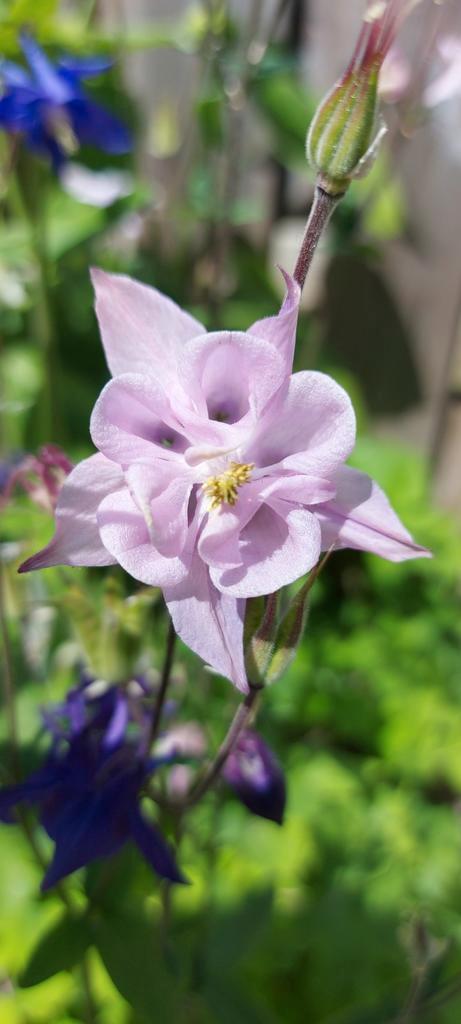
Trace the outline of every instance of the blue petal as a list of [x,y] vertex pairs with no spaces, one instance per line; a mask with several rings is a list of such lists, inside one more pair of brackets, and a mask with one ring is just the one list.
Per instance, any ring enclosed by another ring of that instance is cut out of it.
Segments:
[[117,691],[113,712],[111,717],[103,739],[103,749],[110,750],[119,745],[123,740],[129,719],[129,715],[128,704],[125,696],[121,693]]
[[113,65],[113,59],[102,56],[90,56],[83,58],[78,58],[68,55],[66,55],[59,60],[58,65],[60,69],[78,78],[83,78],[97,76],[110,69]]
[[0,98],[0,126],[12,131],[16,131],[27,130],[31,123],[32,116],[30,106],[19,102],[17,95],[11,93]]
[[128,837],[128,828],[124,829],[117,813],[117,793],[113,791],[94,796],[90,793],[83,795],[61,811],[53,829],[56,846],[54,856],[40,887],[44,892],[63,878],[98,858],[112,855],[124,844]]
[[20,87],[29,89],[33,87],[32,78],[25,69],[13,62],[2,60],[0,63],[0,79],[8,86],[12,88]]
[[171,882],[187,884],[187,880],[178,867],[173,854],[160,832],[152,823],[147,823],[137,807],[132,810],[130,817],[130,826],[131,836],[144,857],[157,874]]
[[60,783],[60,770],[59,765],[54,756],[50,756],[41,768],[34,772],[22,783],[15,785],[0,788],[0,820],[7,823],[12,823],[15,819],[11,812],[16,805],[23,802],[40,803],[43,798],[51,793]]
[[55,104],[67,103],[74,93],[68,81],[60,76],[57,70],[34,39],[29,35],[21,33],[21,45],[36,82],[44,98]]
[[50,159],[55,172],[57,175],[68,158],[59,145],[54,137],[49,133],[41,120],[35,119],[33,126],[26,125],[27,136],[26,137],[28,147],[34,151]]
[[105,152],[113,154],[119,154],[127,152],[131,149],[132,143],[131,136],[127,129],[119,119],[110,114],[103,108],[89,100],[81,99],[67,103],[67,110],[71,118],[73,130],[81,143],[92,145]]

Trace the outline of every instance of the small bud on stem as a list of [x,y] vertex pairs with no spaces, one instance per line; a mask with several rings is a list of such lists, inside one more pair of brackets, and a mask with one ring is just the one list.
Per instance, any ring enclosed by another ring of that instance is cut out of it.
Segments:
[[402,23],[419,0],[369,0],[354,53],[344,74],[320,104],[309,129],[306,147],[308,160],[317,172],[317,189],[294,273],[296,280],[302,288],[320,237],[337,203],[347,191],[352,180],[366,173],[373,162],[383,133],[379,126],[378,113],[379,106],[378,83],[382,65]]

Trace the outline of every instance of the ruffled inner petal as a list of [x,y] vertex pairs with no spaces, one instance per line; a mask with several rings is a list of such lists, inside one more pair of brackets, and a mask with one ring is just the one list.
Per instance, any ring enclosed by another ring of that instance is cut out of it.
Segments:
[[239,567],[224,569],[210,568],[210,576],[218,589],[235,597],[249,597],[269,594],[293,582],[312,568],[318,560],[320,552],[321,533],[317,517],[307,510],[293,508],[281,501],[275,508],[262,504],[241,532],[239,546],[242,562]]
[[321,373],[303,371],[292,376],[284,403],[274,411],[271,407],[258,425],[245,451],[245,458],[260,467],[277,467],[300,473],[315,474],[326,477],[341,465],[350,454],[355,442],[355,415],[347,393],[329,377]]
[[189,535],[190,545],[182,552],[181,557],[166,557],[160,553],[153,543],[144,517],[135,503],[128,488],[124,487],[109,496],[100,505],[97,518],[103,544],[121,566],[134,578],[148,585],[161,587],[175,585],[187,577],[191,556],[190,548],[193,542],[192,527]]
[[94,443],[108,457],[126,467],[135,460],[157,457],[164,460],[173,459],[186,450],[188,442],[181,424],[178,420],[164,391],[155,381],[136,374],[124,374],[108,383],[99,397],[92,414],[90,428]]

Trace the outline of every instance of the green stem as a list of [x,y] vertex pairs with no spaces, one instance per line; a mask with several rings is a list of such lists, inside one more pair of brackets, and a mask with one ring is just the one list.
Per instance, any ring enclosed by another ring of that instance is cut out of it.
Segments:
[[80,970],[85,1004],[85,1016],[86,1024],[95,1024],[97,1017],[97,1009],[93,995],[91,973],[89,959],[88,955],[84,955],[82,961]]
[[4,564],[0,560],[0,630],[2,638],[3,654],[3,689],[5,712],[10,743],[11,765],[12,776],[16,782],[20,781],[21,771],[18,736],[18,729],[13,672],[13,663],[6,612]]
[[149,746],[151,746],[157,736],[166,699],[168,688],[170,683],[173,664],[176,639],[176,633],[171,619],[169,625],[164,660],[160,682],[153,711],[150,735],[150,741]]
[[262,688],[250,685],[250,689],[244,701],[238,707],[226,735],[213,760],[186,798],[181,806],[181,811],[197,804],[218,778],[227,759],[234,748],[243,730],[249,726],[255,715],[259,704]]
[[16,178],[23,214],[29,226],[30,243],[37,270],[37,333],[43,356],[44,368],[44,383],[40,406],[39,428],[41,439],[46,442],[55,439],[58,433],[59,422],[58,403],[60,390],[57,337],[52,297],[52,287],[50,277],[50,266],[46,225],[46,196],[41,177],[37,174],[32,183],[28,178],[29,163],[25,165],[19,161]]

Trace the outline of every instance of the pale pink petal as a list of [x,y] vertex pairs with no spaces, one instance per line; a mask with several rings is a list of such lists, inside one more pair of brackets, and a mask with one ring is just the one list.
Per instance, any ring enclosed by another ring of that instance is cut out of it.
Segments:
[[210,569],[211,579],[219,590],[234,597],[251,597],[269,594],[293,582],[310,570],[317,563],[320,553],[321,533],[317,517],[307,510],[290,508],[288,504],[274,498],[274,508],[267,505],[261,506],[240,534],[240,550],[243,562],[241,566],[224,570]]
[[223,504],[220,509],[211,509],[208,513],[199,538],[198,548],[200,556],[210,567],[219,568],[228,568],[241,566],[243,561],[239,543],[240,534],[244,528],[257,511],[263,500],[261,495],[262,487],[262,481],[253,481],[241,488],[238,500],[234,506]]
[[170,558],[181,554],[185,547],[189,531],[188,508],[193,482],[187,470],[178,473],[176,464],[157,460],[155,464],[143,463],[135,463],[125,472],[125,478],[134,499],[146,522],[152,542],[159,552],[166,557]]
[[275,316],[265,318],[256,322],[248,329],[248,333],[269,342],[275,346],[282,356],[287,374],[291,374],[296,337],[296,333],[301,293],[300,287],[294,279],[280,267],[286,286],[286,295],[279,313]]
[[292,376],[287,393],[282,405],[278,407],[275,422],[271,411],[261,421],[245,451],[245,461],[255,462],[258,467],[289,469],[295,472],[328,477],[350,454],[355,444],[355,417],[351,402],[346,392],[327,375],[316,372],[303,371]]
[[183,641],[189,647],[217,672],[231,680],[243,692],[248,691],[248,685],[244,662],[243,637],[245,602],[221,593],[214,587],[209,577],[207,568],[196,554],[188,578],[176,587],[165,589],[164,594],[176,631]]
[[181,557],[165,557],[157,550],[152,541],[148,525],[133,499],[128,488],[124,487],[108,496],[101,504],[98,511],[98,525],[104,545],[118,563],[134,578],[147,585],[162,587],[174,585],[182,580],[189,574],[190,552],[183,552]]
[[137,282],[126,276],[109,274],[99,269],[93,269],[91,274],[96,296],[96,310],[108,366],[113,376],[127,372],[147,373],[165,383],[176,378],[178,361],[181,357],[184,342],[204,332],[203,326],[191,316],[178,307],[174,302],[153,288]]
[[330,500],[335,497],[336,491],[335,483],[323,477],[305,474],[286,473],[275,477],[265,477],[259,480],[261,488],[261,496],[263,500],[272,503],[272,499],[278,498],[283,501],[310,507]]
[[100,566],[113,564],[115,560],[104,546],[101,540],[97,524],[97,510],[102,500],[109,494],[121,486],[123,475],[119,467],[99,453],[79,463],[65,481],[59,495],[56,508],[56,532],[51,542],[41,551],[24,562],[18,571],[23,572],[60,564],[75,566]]
[[210,510],[203,527],[198,546],[201,557],[211,568],[218,569],[236,568],[244,564],[245,543],[240,544],[240,538],[247,525],[263,504],[267,503],[284,518],[293,510],[293,506],[313,506],[335,497],[336,489],[331,482],[320,478],[289,474],[277,477],[265,477],[254,479],[241,488],[237,502],[233,507],[223,503],[220,509]]
[[95,445],[108,457],[126,467],[135,460],[158,457],[167,461],[173,460],[189,445],[181,430],[181,426],[162,387],[151,378],[137,374],[124,374],[107,383],[93,409],[90,425],[91,436]]
[[337,548],[353,548],[371,552],[391,561],[397,562],[418,557],[431,557],[431,553],[426,549],[416,544],[397,516],[384,493],[371,478],[357,470],[345,466],[334,476],[338,494],[334,500],[315,510],[320,519],[322,530],[322,548],[326,550],[333,545]]
[[439,50],[446,67],[426,88],[423,95],[423,102],[426,107],[433,108],[457,95],[461,92],[461,38],[456,36],[446,36],[439,42]]
[[259,416],[273,395],[280,387],[284,379],[283,361],[274,346],[248,334],[227,331],[207,334],[188,343],[184,350],[184,359],[180,374],[180,378],[184,391],[192,397],[198,414],[206,416],[224,429],[230,424],[236,424],[249,414],[255,419]]

